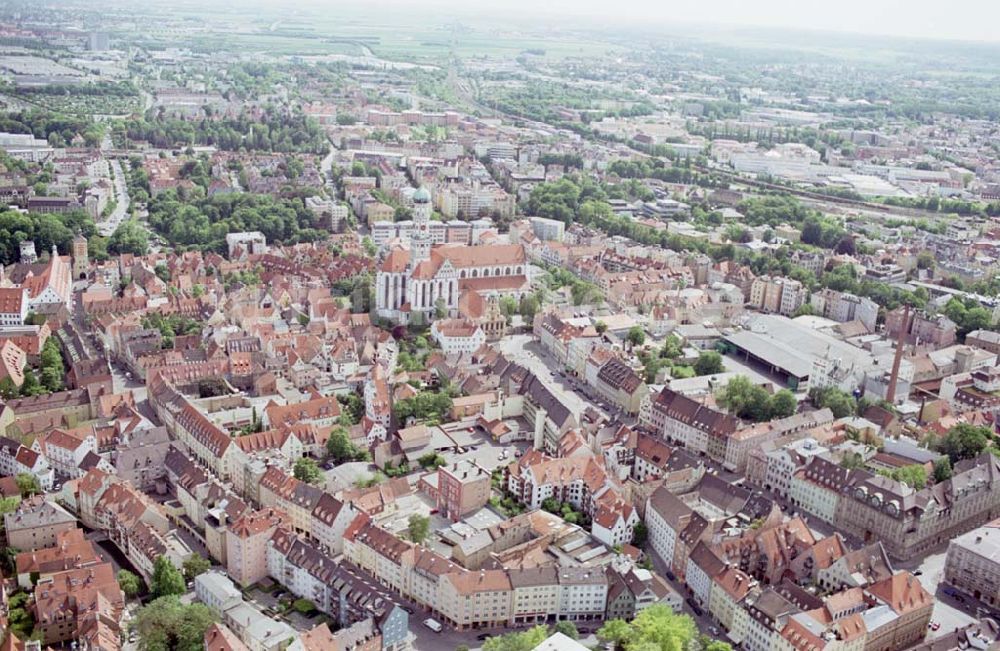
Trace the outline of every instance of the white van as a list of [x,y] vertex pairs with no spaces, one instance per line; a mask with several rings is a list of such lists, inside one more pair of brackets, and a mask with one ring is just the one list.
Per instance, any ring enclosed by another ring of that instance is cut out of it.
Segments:
[[428,618],[423,622],[426,627],[437,633],[441,632],[443,628],[441,624],[432,618]]

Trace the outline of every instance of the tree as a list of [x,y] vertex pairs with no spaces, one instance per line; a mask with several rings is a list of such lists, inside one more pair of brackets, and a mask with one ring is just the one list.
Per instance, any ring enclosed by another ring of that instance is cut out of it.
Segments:
[[60,373],[58,369],[51,367],[42,368],[41,377],[41,384],[47,392],[52,392],[61,391],[63,388],[63,381],[64,375]]
[[23,639],[27,639],[32,635],[35,623],[35,621],[32,611],[28,602],[29,594],[23,591],[19,591],[10,596],[7,606],[8,613],[7,618],[7,622],[11,631],[19,637]]
[[531,323],[538,311],[540,305],[537,297],[531,294],[527,294],[523,296],[522,295],[519,306],[519,313],[526,322]]
[[793,314],[793,317],[806,316],[810,316],[816,314],[811,304],[807,303],[803,303]]
[[819,408],[829,408],[835,418],[843,418],[855,413],[857,404],[854,397],[834,387],[826,387],[819,389],[814,389],[810,391],[810,397],[815,406]]
[[913,464],[893,469],[892,471],[884,470],[879,471],[879,474],[883,475],[907,485],[917,490],[921,490],[926,486],[927,480],[927,470],[921,465],[917,464]]
[[425,469],[433,468],[435,469],[442,466],[447,465],[446,459],[441,455],[434,452],[430,452],[421,456],[418,460],[420,466]]
[[933,270],[937,264],[933,254],[928,251],[923,251],[918,254],[916,263],[918,269],[922,269]]
[[719,640],[711,640],[703,646],[704,651],[732,651],[731,645],[723,641]]
[[132,599],[141,593],[143,588],[142,580],[138,576],[126,569],[122,569],[117,572],[116,578],[126,597]]
[[788,417],[796,413],[798,406],[798,402],[794,394],[789,389],[782,389],[773,395],[769,401],[769,410],[771,419]]
[[504,635],[491,637],[484,641],[481,651],[531,651],[545,640],[549,635],[548,626],[539,625],[525,631],[509,633]]
[[633,529],[632,543],[635,547],[642,548],[646,543],[648,536],[648,527],[641,521],[637,523]]
[[950,460],[948,457],[944,457],[939,459],[934,463],[933,478],[935,482],[941,482],[951,478],[952,474],[952,468]]
[[574,640],[579,639],[579,633],[574,623],[567,620],[561,620],[554,625],[554,632],[561,633]]
[[613,619],[605,623],[597,632],[598,639],[604,642],[612,644],[619,651],[625,648],[626,644],[635,637],[635,632],[628,622],[621,619]]
[[61,351],[58,343],[56,337],[51,337],[45,341],[40,357],[41,363],[41,383],[45,389],[51,392],[62,390],[66,373]]
[[0,396],[5,400],[10,400],[16,398],[20,395],[20,390],[13,381],[10,376],[6,376],[0,380]]
[[676,614],[668,607],[662,604],[656,604],[645,609],[638,614],[631,624],[636,631],[638,640],[643,643],[652,643],[651,648],[656,648],[662,651],[684,651],[691,640],[695,637],[696,628],[693,620],[689,616]]
[[756,422],[761,422],[770,419],[771,396],[763,387],[753,384],[750,379],[745,376],[736,376],[718,393],[717,398],[719,404],[738,417]]
[[27,397],[41,395],[46,392],[39,382],[37,377],[32,369],[26,366],[24,372],[24,380],[21,386],[20,391],[21,395]]
[[632,346],[642,346],[645,342],[646,335],[641,326],[636,325],[631,327],[626,336],[626,341]]
[[326,445],[327,451],[331,458],[337,463],[343,463],[357,459],[364,454],[350,441],[346,428],[339,427],[331,433]]
[[960,423],[950,429],[946,436],[940,439],[935,446],[938,451],[948,456],[952,465],[962,460],[976,457],[983,451],[992,440],[992,432],[989,427],[979,427],[966,423]]
[[293,472],[295,478],[310,484],[318,484],[323,480],[324,476],[322,472],[314,460],[308,457],[301,457],[295,462]]
[[434,306],[436,319],[443,319],[447,317],[448,313],[447,305],[444,298],[439,297],[435,302]]
[[424,541],[427,537],[429,533],[430,521],[429,517],[413,513],[408,520],[408,536],[410,540],[418,544]]
[[193,554],[184,561],[183,566],[184,577],[189,581],[193,581],[198,576],[206,572],[211,569],[211,562],[207,559],[197,554]]
[[840,463],[841,466],[848,469],[859,469],[865,467],[865,461],[861,454],[857,452],[848,452],[842,459]]
[[156,599],[139,610],[133,624],[141,642],[140,648],[146,651],[201,651],[204,647],[204,635],[216,618],[208,607],[200,603],[185,605],[175,596],[165,596]]
[[856,246],[854,238],[846,233],[836,245],[835,253],[840,254],[854,255],[856,252]]
[[39,480],[35,475],[28,473],[19,473],[16,477],[16,482],[20,493],[22,497],[28,497],[42,492]]
[[607,331],[608,327],[604,321],[597,320],[594,325],[595,330],[599,335],[603,335]]
[[154,569],[151,581],[150,588],[151,594],[155,597],[164,597],[174,595],[179,595],[185,593],[186,589],[184,578],[180,571],[175,567],[167,557],[163,556],[158,556],[154,563]]
[[723,372],[724,368],[722,356],[718,352],[712,351],[705,351],[700,354],[694,364],[694,368],[696,375],[701,376],[718,374]]
[[660,353],[660,358],[673,359],[679,357],[682,353],[682,344],[678,339],[671,335],[665,339],[663,348]]
[[124,254],[145,255],[149,250],[148,232],[134,220],[129,219],[120,224],[108,240],[108,251],[113,254]]
[[393,406],[393,411],[398,420],[405,423],[408,419],[413,418],[419,421],[433,420],[439,422],[443,422],[452,407],[452,398],[445,392],[422,391],[415,396],[398,401]]

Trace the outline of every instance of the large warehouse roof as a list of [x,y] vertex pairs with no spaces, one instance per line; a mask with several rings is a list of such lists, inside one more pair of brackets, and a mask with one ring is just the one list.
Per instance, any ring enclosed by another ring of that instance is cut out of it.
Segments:
[[809,376],[814,360],[827,356],[831,359],[839,359],[842,364],[866,368],[872,364],[872,356],[866,351],[850,345],[823,332],[813,329],[804,323],[777,315],[754,315],[749,322],[749,329],[738,331],[725,337],[726,341],[794,377],[802,379]]

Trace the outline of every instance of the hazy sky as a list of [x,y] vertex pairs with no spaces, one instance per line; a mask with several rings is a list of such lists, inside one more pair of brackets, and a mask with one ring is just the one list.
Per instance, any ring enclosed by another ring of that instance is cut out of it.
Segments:
[[508,15],[514,11],[523,19],[542,14],[598,18],[604,21],[635,22],[651,27],[655,24],[708,23],[724,25],[805,28],[872,34],[969,40],[1000,41],[1000,0],[660,0],[387,0],[392,3],[410,8],[442,8],[449,5],[461,11],[501,12]]

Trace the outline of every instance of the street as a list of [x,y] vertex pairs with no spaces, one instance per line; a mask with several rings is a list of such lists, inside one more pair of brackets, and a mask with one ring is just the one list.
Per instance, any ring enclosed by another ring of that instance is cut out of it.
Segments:
[[940,624],[938,631],[928,630],[928,639],[933,639],[951,633],[954,629],[963,627],[978,620],[976,609],[979,604],[968,597],[964,602],[944,593],[943,576],[946,554],[946,548],[937,551],[915,562],[904,562],[894,563],[895,570],[906,569],[921,573],[918,577],[925,589],[935,597],[935,604],[931,620]]
[[115,199],[116,205],[109,217],[97,224],[99,234],[108,238],[128,216],[130,203],[124,172],[118,159],[112,159],[110,164],[114,174]]

